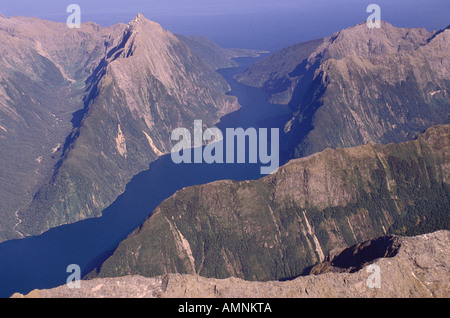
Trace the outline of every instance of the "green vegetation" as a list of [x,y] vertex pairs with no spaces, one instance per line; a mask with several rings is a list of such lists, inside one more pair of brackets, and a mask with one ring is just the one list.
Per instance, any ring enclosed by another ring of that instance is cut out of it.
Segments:
[[[347,247],[363,241],[390,234],[414,235],[449,228],[449,185],[444,181],[442,168],[448,163],[448,155],[438,149],[448,149],[449,125],[434,127],[414,141],[384,146],[367,146],[323,152],[312,157],[296,160],[283,167],[275,174],[256,181],[245,182],[223,181],[183,189],[162,203],[136,233],[121,243],[114,255],[106,261],[94,276],[118,276],[132,273],[153,276],[168,272],[197,273],[203,276],[220,278],[236,276],[251,280],[274,280],[291,278],[300,275],[309,267],[321,261],[321,257],[337,247]],[[340,200],[344,197],[348,198],[345,204],[331,204],[329,199]],[[329,190],[318,198],[312,188]],[[131,255],[141,245],[138,260]],[[188,249],[195,261],[191,266]],[[181,242],[180,233],[190,245]],[[433,149],[437,143],[443,148]],[[310,160],[314,160],[314,165],[310,165]]]
[[[171,149],[170,133],[178,126],[190,127],[194,119],[201,119],[210,126],[217,122],[221,116],[239,108],[236,98],[225,94],[230,88],[226,80],[187,45],[168,32],[163,32],[160,26],[141,17],[130,22],[128,29],[122,24],[105,28],[88,24],[68,37],[65,26],[47,21],[17,17],[11,20],[2,18],[2,24],[9,32],[0,31],[0,40],[5,50],[0,66],[0,167],[2,171],[0,178],[0,199],[2,206],[0,213],[0,241],[27,235],[37,235],[53,227],[97,216],[118,197],[132,177],[145,169],[161,154]],[[209,40],[202,38],[188,38],[198,45],[209,47],[208,58],[219,63],[231,62],[231,56],[257,54],[252,51],[222,49]],[[31,37],[27,30],[34,30]]]

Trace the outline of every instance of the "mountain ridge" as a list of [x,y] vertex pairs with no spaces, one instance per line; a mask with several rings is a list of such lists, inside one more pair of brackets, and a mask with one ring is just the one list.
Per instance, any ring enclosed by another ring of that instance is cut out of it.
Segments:
[[326,38],[295,45],[280,51],[253,65],[242,74],[236,77],[241,83],[262,88],[271,95],[271,103],[288,104],[293,111],[292,117],[285,125],[286,140],[283,149],[289,158],[306,156],[326,148],[349,147],[371,142],[384,144],[410,140],[432,125],[448,123],[450,110],[449,85],[450,60],[447,55],[449,30],[428,32],[424,29],[398,28],[386,22],[382,22],[380,29],[369,29],[364,23],[338,32]]
[[[51,176],[53,167],[57,162],[67,135],[71,132],[73,118],[72,114],[83,108],[84,82],[99,61],[104,50],[113,44],[112,38],[120,32],[120,26],[97,30],[97,26],[89,24],[82,30],[66,30],[65,25],[33,18],[15,17],[10,19],[0,18],[0,29],[1,45],[3,54],[0,60],[1,83],[0,88],[0,124],[3,128],[0,133],[0,164],[2,171],[0,177],[2,190],[0,194],[2,205],[0,231],[0,241],[10,238],[19,238],[23,236],[15,227],[22,221],[18,214],[21,207],[30,201],[42,182]],[[81,67],[78,72],[71,66],[74,61]],[[81,53],[88,50],[89,58]],[[65,28],[60,31],[54,27]],[[67,37],[66,45],[62,45]]]
[[[52,227],[98,216],[124,189],[125,185],[133,175],[148,168],[149,163],[171,150],[170,132],[176,127],[191,127],[193,119],[202,119],[207,125],[213,125],[224,115],[240,107],[236,98],[225,94],[230,88],[226,80],[183,42],[159,25],[139,14],[128,25],[120,24],[106,28],[92,23],[83,24],[81,29],[68,29],[65,24],[20,17],[0,20],[0,35],[5,38],[2,44],[16,50],[7,56],[11,61],[3,57],[4,81],[16,79],[19,69],[24,83],[30,82],[30,86],[17,94],[9,88],[8,93],[0,94],[0,111],[12,113],[0,121],[0,139],[14,146],[18,141],[12,141],[11,117],[17,109],[28,109],[34,125],[43,131],[36,130],[23,142],[29,144],[34,137],[34,145],[26,156],[31,161],[38,157],[33,165],[27,164],[27,177],[7,186],[16,192],[26,189],[20,196],[1,193],[10,205],[4,213],[7,226],[1,225],[0,240],[39,234]],[[40,73],[34,74],[27,63],[32,58],[27,55],[36,56],[40,60],[30,65],[45,66],[48,77],[53,82],[43,84],[47,90],[57,87],[63,92],[42,94],[32,86],[46,78]],[[54,111],[45,113],[48,118],[40,123],[36,120],[45,105],[53,105]],[[44,127],[55,125],[52,121],[60,122],[64,129],[55,131],[50,138]],[[46,170],[35,180],[32,188],[28,188],[35,170],[44,165]],[[22,107],[34,102],[25,103],[19,99],[30,94],[31,99],[40,101],[36,106]],[[24,136],[24,124],[19,124],[14,136]],[[48,144],[39,156],[31,157],[43,143]],[[13,172],[14,163],[6,160],[7,171]],[[12,46],[13,42],[21,42],[22,46]],[[3,150],[11,153],[11,148],[4,146]],[[2,183],[7,183],[9,178],[2,178]],[[61,104],[55,104],[56,95]],[[14,58],[22,54],[22,60]],[[9,87],[21,87],[15,83]],[[17,103],[10,109],[11,102]]]
[[[375,258],[362,265],[361,269],[354,272],[341,267],[334,271],[324,263],[321,267],[329,270],[325,273],[303,276],[287,281],[250,282],[237,278],[216,279],[184,274],[169,274],[157,277],[127,276],[112,278],[100,278],[92,280],[81,280],[79,289],[70,289],[65,286],[44,290],[35,290],[26,295],[14,294],[12,298],[176,298],[340,298],[445,298],[449,296],[448,273],[445,269],[449,261],[446,251],[449,241],[449,231],[438,231],[432,233],[411,237],[393,236],[380,238],[358,244],[367,250],[375,249],[379,252],[372,254]],[[380,286],[371,288],[369,284],[373,266],[379,266]],[[385,246],[395,245],[395,255],[385,247],[373,246],[379,241],[384,241]],[[358,246],[353,246],[355,253],[352,257],[358,257],[361,252]],[[338,254],[333,258],[339,258],[342,254]]]
[[276,173],[258,180],[241,182],[226,180],[182,189],[161,203],[153,212],[149,218],[120,244],[109,259],[86,277],[93,278],[139,275],[150,277],[169,273],[194,274],[206,277],[225,278],[230,276],[259,281],[284,279],[300,275],[309,267],[324,260],[327,253],[339,247],[347,247],[362,241],[389,234],[415,235],[448,228],[450,223],[447,214],[449,199],[449,125],[434,126],[412,141],[384,146],[373,144],[343,149],[328,149],[304,158],[295,159],[280,167]]

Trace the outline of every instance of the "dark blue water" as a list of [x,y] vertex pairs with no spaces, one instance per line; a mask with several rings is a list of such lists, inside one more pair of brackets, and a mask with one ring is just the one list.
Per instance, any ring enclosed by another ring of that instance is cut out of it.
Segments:
[[[71,274],[66,272],[68,264],[79,264],[84,276],[104,261],[127,235],[141,224],[161,202],[183,187],[225,179],[241,180],[261,178],[260,170],[261,164],[174,164],[169,154],[152,163],[148,170],[137,175],[129,182],[124,193],[118,197],[114,203],[104,210],[101,218],[90,219],[52,229],[38,236],[0,243],[0,297],[9,297],[13,292],[27,293],[34,289],[52,288],[66,283],[67,277]],[[281,128],[290,113],[286,106],[273,105],[266,102],[267,97],[261,90],[240,85],[232,77],[250,65],[256,59],[245,58],[237,60],[241,67],[221,70],[221,74],[227,79],[232,88],[231,95],[237,96],[243,108],[224,117],[217,126],[224,132],[227,127]],[[280,157],[280,164],[284,160]]]

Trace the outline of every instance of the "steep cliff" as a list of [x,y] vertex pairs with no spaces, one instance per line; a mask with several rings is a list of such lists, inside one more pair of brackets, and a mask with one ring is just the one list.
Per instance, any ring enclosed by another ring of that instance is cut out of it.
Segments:
[[120,244],[111,257],[88,277],[108,277],[130,275],[141,275],[149,277],[171,273],[194,274],[214,278],[237,277],[249,280],[275,280],[291,278],[302,274],[311,266],[325,260],[325,256],[334,249],[347,247],[362,241],[393,233],[413,235],[450,227],[449,214],[449,124],[431,128],[412,141],[384,146],[373,144],[346,149],[326,150],[308,157],[292,160],[280,168],[277,173],[255,181],[236,182],[229,180],[185,188],[163,202],[142,225]]
[[[1,79],[7,94],[1,94],[0,110],[9,116],[0,118],[0,135],[5,168],[1,180],[11,191],[3,193],[9,203],[3,212],[1,240],[42,233],[52,227],[99,215],[125,188],[126,183],[137,173],[148,168],[150,162],[171,150],[170,134],[175,127],[192,127],[194,119],[202,119],[205,124],[212,125],[222,116],[238,108],[237,99],[225,94],[229,89],[229,84],[186,44],[157,24],[139,15],[128,24],[104,28],[94,24],[83,24],[80,29],[69,29],[63,24],[25,18],[0,19],[2,45],[11,53],[3,57],[0,69],[6,75]],[[34,170],[45,162],[46,169],[42,176],[33,177],[42,172]],[[8,186],[9,177],[17,172],[14,183]],[[14,156],[8,156],[13,146],[19,146]],[[20,187],[26,189],[21,197],[16,198],[14,194],[21,191]],[[58,127],[60,116],[64,118],[62,128]],[[14,144],[19,139],[21,144]]]
[[85,23],[81,29],[68,29],[65,24],[46,21],[35,18],[13,17],[8,19],[0,15],[0,48],[2,53],[0,57],[0,235],[0,241],[13,238],[20,238],[23,234],[15,230],[22,221],[18,211],[30,202],[41,184],[50,177],[60,157],[66,139],[73,127],[73,122],[77,120],[75,115],[84,108],[83,98],[86,88],[86,81],[103,57],[106,51],[114,46],[126,25],[116,25],[105,29],[93,23]]
[[449,29],[429,32],[424,29],[398,28],[382,21],[381,28],[369,29],[364,23],[338,32],[329,37],[295,45],[282,50],[255,64],[237,78],[241,83],[262,88],[270,94],[272,103],[289,104],[293,111],[293,116],[285,125],[287,141],[283,148],[291,158],[309,155],[327,148],[348,147],[371,143],[387,143],[405,141],[415,137],[431,125],[449,123],[450,102],[449,93],[450,86]]

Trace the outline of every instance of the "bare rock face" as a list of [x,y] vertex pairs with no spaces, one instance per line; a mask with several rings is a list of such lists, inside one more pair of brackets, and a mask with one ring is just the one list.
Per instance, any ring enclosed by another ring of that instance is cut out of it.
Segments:
[[0,176],[2,208],[1,212],[0,241],[38,234],[52,227],[98,216],[125,188],[126,183],[136,174],[148,168],[149,164],[160,156],[170,151],[172,144],[170,134],[175,127],[191,127],[194,119],[202,119],[205,124],[212,125],[222,116],[239,108],[237,99],[225,94],[229,89],[229,84],[185,43],[156,23],[139,14],[129,25],[121,24],[105,28],[92,23],[82,24],[81,29],[69,29],[65,24],[39,20],[35,18],[0,18],[0,45],[3,53],[0,62],[0,166],[5,173]]
[[[81,281],[81,289],[69,289],[66,285],[48,290],[35,290],[25,296],[16,293],[13,297],[72,298],[122,298],[203,298],[275,298],[279,297],[286,298],[358,298],[373,297],[392,298],[426,298],[431,297],[447,299],[450,295],[449,247],[450,241],[450,231],[438,231],[433,233],[412,237],[387,236],[361,243],[331,258],[332,267],[337,261],[342,266],[342,258],[348,262],[349,268],[339,267],[337,272],[328,271],[320,274],[304,276],[288,281],[251,282],[236,278],[214,279],[191,275],[173,274],[151,278],[146,278],[139,276],[129,276],[114,278],[105,278]],[[367,260],[358,270],[352,270],[355,258]],[[349,250],[355,254],[349,255]]]

